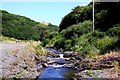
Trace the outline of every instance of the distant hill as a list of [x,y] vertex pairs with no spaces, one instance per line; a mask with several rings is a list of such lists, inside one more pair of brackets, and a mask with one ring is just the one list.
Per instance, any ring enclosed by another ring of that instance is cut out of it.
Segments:
[[[0,10],[0,13],[2,13],[2,35],[4,36],[16,38],[16,39],[27,40],[31,39],[35,40],[39,40],[40,38],[38,30],[37,31],[38,27],[37,29],[36,26],[41,24],[42,26],[43,24],[43,23],[37,22],[28,18],[27,17],[14,14],[12,14],[4,10]],[[49,25],[44,24],[49,29],[54,31],[54,28],[59,28],[57,27],[56,26],[51,24]]]

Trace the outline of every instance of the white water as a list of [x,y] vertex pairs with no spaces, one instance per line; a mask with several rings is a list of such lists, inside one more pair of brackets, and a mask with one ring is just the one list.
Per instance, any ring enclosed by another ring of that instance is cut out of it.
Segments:
[[54,64],[53,65],[49,65],[55,68],[64,67],[64,65],[60,65]]
[[59,54],[60,58],[64,58],[63,55],[64,54]]
[[[61,53],[55,50],[53,48],[52,51],[53,52],[59,55],[59,59],[58,57],[56,58],[51,58],[51,61],[53,61],[57,62],[50,65],[46,68],[44,70],[40,76],[39,76],[38,80],[41,80],[41,78],[49,78],[46,80],[51,80],[51,77],[53,80],[57,80],[55,79],[52,78],[56,78],[72,78],[74,73],[75,73],[73,69],[71,69],[64,67],[66,64],[66,57],[65,59],[63,54],[59,54]],[[49,50],[51,50],[50,48]],[[67,73],[67,77],[66,75]]]

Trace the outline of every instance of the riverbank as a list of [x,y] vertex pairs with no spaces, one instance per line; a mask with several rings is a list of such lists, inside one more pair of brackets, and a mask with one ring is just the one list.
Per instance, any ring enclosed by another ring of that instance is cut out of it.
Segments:
[[1,51],[0,54],[1,57],[0,60],[1,58],[0,62],[1,66],[0,67],[0,78],[30,78],[35,79],[38,75],[39,77],[40,71],[43,68],[42,65],[41,65],[37,63],[38,59],[46,58],[44,57],[46,56],[41,56],[32,49],[32,46],[30,49],[30,43],[20,42],[17,43],[13,42],[3,42],[1,43],[0,44]]
[[93,58],[87,58],[89,57],[79,60],[81,61],[75,61],[77,60],[73,61],[76,62],[74,66],[79,72],[74,75],[78,76],[76,77],[80,79],[81,78],[111,78],[116,79],[120,78],[120,62],[119,64],[120,60],[120,53],[119,51],[117,52],[113,52],[107,53],[103,55],[99,55]]
[[[73,78],[78,78],[78,79],[85,78],[119,78],[120,72],[120,52],[111,52],[104,55],[95,56],[94,58],[86,57],[86,58],[76,55],[79,53],[75,52],[74,53],[76,54],[70,53],[69,52],[67,56],[65,51],[64,56],[61,57],[61,59],[59,54],[58,55],[56,50],[55,49],[56,53],[55,54],[52,48],[52,51],[47,51],[47,54],[43,55],[41,55],[36,52],[35,51],[33,47],[30,47],[30,44],[21,42],[17,42],[19,43],[0,43],[1,49],[2,51],[0,55],[1,56],[0,65],[1,63],[0,72],[1,78],[28,78],[35,79],[42,75],[45,69],[49,69],[50,64],[51,65],[56,67],[58,68],[54,68],[58,70],[62,67],[64,67],[71,70],[68,71],[75,70],[77,71],[71,74],[71,72],[69,72],[66,74],[68,78],[72,78],[71,76],[73,76]],[[57,52],[60,53],[59,51]],[[62,70],[64,70],[63,68]],[[61,72],[60,74],[62,74]],[[52,68],[53,70],[53,67]],[[56,73],[57,75],[57,72]]]
[[[77,53],[75,54],[64,56],[65,57],[61,59],[63,59],[67,62],[64,63],[64,67],[65,67],[72,70],[76,70],[75,74],[74,72],[74,77],[73,75],[73,74],[67,78],[74,78],[78,79],[85,78],[111,78],[116,79],[120,78],[120,64],[119,66],[120,58],[120,53],[119,51],[117,52],[113,52],[107,53],[103,55],[100,55],[92,57],[93,58],[87,57],[85,58],[81,56],[77,56],[76,57]],[[55,63],[57,61],[52,60],[52,58],[59,57],[58,54],[50,54],[46,55],[48,56],[44,62],[46,62],[43,64],[48,65],[44,67],[46,67],[51,64]],[[66,55],[65,52],[64,54]],[[59,64],[58,62],[57,64]],[[71,77],[72,75],[73,77]]]

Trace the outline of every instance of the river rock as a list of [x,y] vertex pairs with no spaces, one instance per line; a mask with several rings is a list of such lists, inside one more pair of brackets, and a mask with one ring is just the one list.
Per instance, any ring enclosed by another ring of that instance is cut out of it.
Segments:
[[72,54],[66,53],[64,53],[64,57],[69,58],[67,57],[72,57]]
[[43,68],[47,67],[49,65],[47,63],[43,63],[41,64]]
[[75,59],[78,60],[82,60],[82,57],[80,56],[75,56]]
[[63,59],[59,59],[61,60],[57,60],[56,63],[61,65],[66,63],[67,62]]
[[72,57],[77,55],[79,53],[75,51],[65,51],[64,53],[64,57]]
[[75,58],[73,57],[69,58],[72,60],[75,60]]
[[68,64],[65,64],[65,67],[70,68],[74,68],[74,64],[72,63]]
[[110,68],[110,69],[96,70],[86,70],[76,73],[75,75],[80,78],[107,78],[112,79],[119,80],[119,76],[118,74],[119,72],[115,69],[117,68]]
[[53,60],[46,63],[49,64],[55,63],[55,61]]
[[72,59],[68,58],[64,58],[67,60],[65,61],[70,61]]
[[40,72],[40,71],[43,67],[40,62],[36,67],[37,71]]

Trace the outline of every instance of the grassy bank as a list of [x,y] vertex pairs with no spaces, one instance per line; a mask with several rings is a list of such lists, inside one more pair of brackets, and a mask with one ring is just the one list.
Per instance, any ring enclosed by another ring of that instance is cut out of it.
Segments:
[[11,38],[3,36],[0,36],[0,42],[13,42],[17,40],[15,38]]
[[[20,40],[20,44],[21,42],[24,43],[28,44],[27,48],[28,48],[32,51],[39,54],[39,55],[43,55],[47,54],[47,51],[41,46],[41,42],[40,41],[28,40]],[[16,43],[16,40],[18,39],[6,37],[4,36],[0,36],[0,42],[14,43]],[[18,41],[18,43],[19,43],[19,42]]]
[[47,51],[41,46],[41,42],[39,41],[28,41],[29,44],[28,47],[31,51],[38,53],[40,55],[46,55],[47,53]]

